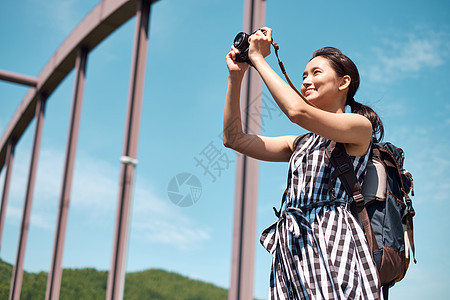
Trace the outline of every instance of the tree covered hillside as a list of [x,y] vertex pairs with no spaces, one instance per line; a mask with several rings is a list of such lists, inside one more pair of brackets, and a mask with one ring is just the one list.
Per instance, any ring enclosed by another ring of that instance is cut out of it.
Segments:
[[[160,270],[148,270],[140,272],[128,273],[126,276],[124,299],[133,300],[141,299],[194,300],[227,299],[227,290],[220,288],[208,283],[190,279],[181,275]],[[60,296],[61,300],[74,300],[85,299],[83,300],[105,299],[108,273],[104,271],[98,271],[94,269],[65,269],[63,272]],[[37,273],[30,273],[24,272],[23,283],[21,295],[21,299],[44,299],[47,280],[47,273],[43,272]],[[0,299],[8,299],[10,286],[10,280],[12,272],[12,266],[4,261],[0,260]]]

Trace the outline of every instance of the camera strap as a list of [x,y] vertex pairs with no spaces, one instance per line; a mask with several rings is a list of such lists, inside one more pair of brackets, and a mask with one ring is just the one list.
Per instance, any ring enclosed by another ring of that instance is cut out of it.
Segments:
[[273,41],[273,38],[271,43],[275,50],[275,54],[277,58],[280,68],[288,83],[295,92],[308,104],[312,106],[318,108],[315,105],[305,98],[305,96],[300,93],[291,81],[287,73],[283,64],[278,55],[279,45]]

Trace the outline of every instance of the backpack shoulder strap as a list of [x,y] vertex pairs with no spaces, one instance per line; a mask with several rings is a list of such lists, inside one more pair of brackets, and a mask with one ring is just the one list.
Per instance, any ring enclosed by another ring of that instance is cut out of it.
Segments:
[[326,151],[331,163],[335,169],[331,175],[334,178],[339,177],[348,195],[349,195],[354,199],[359,217],[364,229],[371,253],[379,249],[373,232],[364,202],[364,198],[362,194],[362,188],[357,178],[350,158],[346,152],[344,145],[341,143],[337,143],[331,153]]

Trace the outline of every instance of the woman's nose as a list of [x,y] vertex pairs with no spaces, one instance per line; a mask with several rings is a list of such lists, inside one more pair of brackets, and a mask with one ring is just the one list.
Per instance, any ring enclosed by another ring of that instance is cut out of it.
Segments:
[[311,83],[310,76],[305,76],[303,79],[302,85],[306,86],[304,87],[311,85]]

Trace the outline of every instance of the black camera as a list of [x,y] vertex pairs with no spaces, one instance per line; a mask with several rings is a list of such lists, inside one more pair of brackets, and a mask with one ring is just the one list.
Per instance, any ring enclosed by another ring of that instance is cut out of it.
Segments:
[[[236,36],[234,40],[233,45],[235,48],[239,50],[239,52],[236,56],[236,61],[239,62],[246,62],[250,64],[251,66],[251,63],[248,57],[248,53],[249,43],[248,38],[249,40],[250,35],[244,32],[239,32]],[[266,31],[262,29],[259,29],[254,32],[251,35],[255,33],[259,30],[261,30],[266,35]]]

